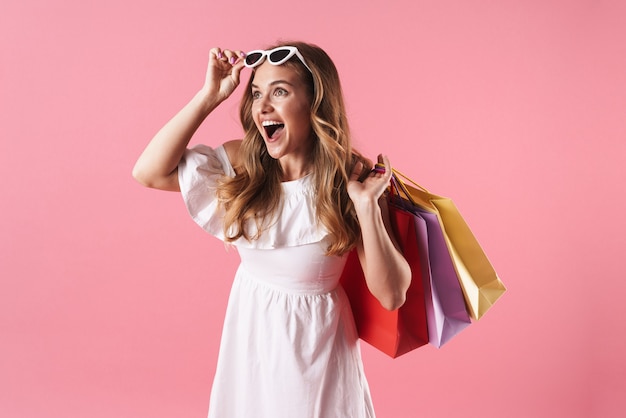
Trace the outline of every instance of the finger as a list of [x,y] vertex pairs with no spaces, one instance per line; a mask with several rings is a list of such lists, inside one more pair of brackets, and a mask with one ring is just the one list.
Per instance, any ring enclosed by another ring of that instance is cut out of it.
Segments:
[[244,67],[244,63],[243,60],[241,60],[236,62],[236,63],[232,65],[231,75],[234,81],[237,85],[240,83],[240,74]]
[[217,47],[215,47],[210,50],[210,57],[213,57],[218,60],[223,58],[223,56],[221,48]]
[[240,50],[224,50],[224,55],[230,65],[232,69],[231,74],[234,80],[238,84],[240,81],[240,74],[245,65],[245,58],[246,54]]
[[246,53],[244,51],[240,50],[236,50],[235,53],[241,60],[245,59],[246,55]]
[[377,155],[377,162],[372,170],[372,171],[375,175],[382,176],[387,172],[386,168],[382,154]]
[[385,171],[384,176],[388,182],[391,178],[393,173],[393,169],[389,159],[388,156],[384,155],[379,155],[379,159],[382,159],[382,163],[383,163],[385,167]]
[[382,178],[386,183],[390,180],[393,174],[393,171],[389,160],[387,156],[384,156],[380,153],[377,158],[378,162],[375,166],[372,171],[372,175],[378,178]]
[[232,65],[242,61],[243,57],[245,57],[245,54],[241,51],[226,49],[222,51],[224,56],[228,63]]
[[377,174],[381,175],[385,173],[386,171],[384,164],[380,163],[376,163],[372,170],[371,169],[372,174],[376,175]]
[[224,49],[222,52],[225,60],[231,64],[235,63],[234,62],[234,55],[232,51],[227,49]]
[[363,162],[359,161],[358,161],[355,165],[350,176],[350,180],[352,181],[356,181],[359,179],[364,167]]

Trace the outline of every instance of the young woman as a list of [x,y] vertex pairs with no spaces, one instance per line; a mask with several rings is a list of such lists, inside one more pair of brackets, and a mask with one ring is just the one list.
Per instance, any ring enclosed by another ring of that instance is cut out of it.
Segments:
[[[209,408],[209,417],[231,418],[374,417],[374,412],[362,365],[355,326],[347,298],[338,282],[349,250],[356,248],[371,292],[390,311],[402,305],[412,276],[408,264],[398,249],[387,222],[387,210],[381,197],[392,175],[388,158],[378,156],[388,170],[371,170],[371,164],[352,149],[338,72],[328,55],[316,45],[294,42],[245,54],[241,51],[216,48],[211,49],[204,86],[190,102],[156,134],[136,163],[133,175],[144,186],[180,192],[193,219],[207,232],[237,247],[241,260],[230,294]],[[245,66],[253,69],[241,103],[240,116],[245,133],[243,140],[231,141],[215,147],[202,146],[186,149],[191,137],[210,112],[233,93],[240,82],[240,73]]]

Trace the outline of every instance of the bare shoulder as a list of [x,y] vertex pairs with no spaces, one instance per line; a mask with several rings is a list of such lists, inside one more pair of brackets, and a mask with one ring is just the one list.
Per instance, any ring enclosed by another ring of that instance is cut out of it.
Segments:
[[239,167],[241,163],[241,158],[239,150],[241,149],[242,140],[238,139],[239,140],[234,140],[228,141],[223,144],[224,150],[225,150],[231,164],[235,171],[235,172],[239,172]]

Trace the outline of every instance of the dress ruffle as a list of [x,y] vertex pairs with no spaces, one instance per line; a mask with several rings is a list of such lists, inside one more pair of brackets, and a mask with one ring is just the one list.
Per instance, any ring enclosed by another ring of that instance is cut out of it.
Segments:
[[[204,145],[198,145],[186,151],[178,167],[179,183],[184,202],[193,220],[208,233],[224,241],[224,211],[218,204],[216,189],[219,178],[224,175],[233,177],[235,173],[223,145],[214,149]],[[318,224],[316,217],[315,190],[311,174],[300,179],[281,183],[283,194],[282,205],[274,218],[258,239],[251,241],[241,238],[231,244],[239,247],[261,249],[272,249],[310,244],[322,241],[328,234],[326,228]],[[250,235],[254,236],[258,229],[254,222],[250,222],[246,225]]]

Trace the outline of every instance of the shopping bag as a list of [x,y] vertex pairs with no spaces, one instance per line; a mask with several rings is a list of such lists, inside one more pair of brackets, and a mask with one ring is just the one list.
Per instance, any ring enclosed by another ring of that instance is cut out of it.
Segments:
[[422,274],[429,339],[429,343],[439,348],[471,324],[460,283],[449,252],[436,214],[429,212],[405,199],[401,198],[404,192],[398,183],[398,179],[394,175],[392,182],[391,192],[398,197],[391,197],[416,216],[416,229]]
[[426,295],[425,297],[429,334],[429,342],[439,348],[471,324],[471,320],[466,305],[461,285],[445,241],[444,235],[436,215],[427,211],[417,208],[416,211],[424,220],[427,232],[426,240],[428,244],[419,248],[425,248],[424,262],[429,269],[428,275],[423,275],[423,280],[429,280],[428,286],[424,285]]
[[415,225],[416,216],[389,200],[388,206],[391,224],[393,231],[401,249],[411,268],[412,274],[412,280],[406,295],[406,300],[401,308],[391,311],[386,310],[368,289],[356,250],[350,252],[343,272],[340,281],[349,298],[357,329],[360,338],[393,358],[397,357],[424,345],[428,343],[428,334],[423,283],[421,275],[422,270],[419,253],[417,235]]
[[451,199],[433,194],[394,168],[394,174],[399,186],[408,197],[412,204],[422,207],[426,212],[430,212],[436,215],[461,286],[466,304],[471,317],[477,320],[481,318],[503,294],[506,289],[469,227],[461,215],[458,209]]

